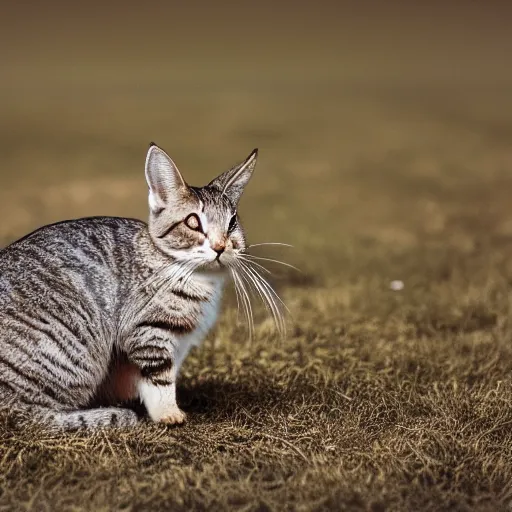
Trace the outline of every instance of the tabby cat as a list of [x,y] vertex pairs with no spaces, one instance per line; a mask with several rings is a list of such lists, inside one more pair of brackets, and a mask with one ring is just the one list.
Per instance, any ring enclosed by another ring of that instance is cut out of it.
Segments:
[[236,287],[238,301],[250,316],[249,284],[264,299],[280,326],[281,319],[277,294],[261,276],[262,267],[248,253],[244,233],[236,213],[239,199],[255,168],[258,150],[253,151],[247,159],[200,188],[187,185],[171,158],[153,142],[147,153],[145,172],[149,190],[149,223],[126,218],[98,217],[67,221],[43,227],[0,251],[0,405],[9,406],[52,430],[136,425],[139,415],[125,404],[140,400],[152,421],[173,424],[183,423],[185,416],[176,403],[176,379],[180,368],[191,347],[200,343],[217,320],[225,280],[230,274]]

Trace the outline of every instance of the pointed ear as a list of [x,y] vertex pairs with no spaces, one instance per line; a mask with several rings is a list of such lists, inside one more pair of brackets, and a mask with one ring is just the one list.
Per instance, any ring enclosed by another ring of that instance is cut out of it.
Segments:
[[252,175],[256,165],[258,153],[258,149],[254,149],[244,162],[240,163],[216,178],[207,185],[220,190],[224,195],[225,193],[235,206],[239,201],[245,187],[249,181]]
[[146,157],[145,170],[146,179],[149,187],[149,205],[152,212],[157,213],[174,201],[188,190],[188,187],[176,166],[170,157],[160,148],[156,144],[151,143]]

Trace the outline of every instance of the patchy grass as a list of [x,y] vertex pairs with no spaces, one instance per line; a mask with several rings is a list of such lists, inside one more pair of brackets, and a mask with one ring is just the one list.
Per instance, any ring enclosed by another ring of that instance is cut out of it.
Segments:
[[[283,241],[296,248],[263,251],[303,267],[302,275],[276,269],[275,284],[293,313],[288,338],[279,343],[262,311],[252,343],[237,321],[233,297],[228,297],[224,316],[209,340],[186,361],[179,385],[179,400],[190,420],[180,429],[142,423],[135,431],[84,433],[55,437],[36,431],[17,431],[5,417],[0,425],[0,510],[68,510],[388,510],[510,510],[512,506],[512,347],[510,318],[512,271],[512,154],[508,138],[495,135],[510,132],[509,92],[459,84],[396,88],[372,82],[372,88],[347,87],[340,78],[297,81],[279,67],[261,69],[256,67],[228,86],[218,77],[181,77],[178,85],[125,75],[125,85],[91,87],[77,82],[53,95],[41,86],[10,91],[0,123],[2,182],[0,193],[0,237],[5,243],[41,224],[64,218],[106,214],[146,217],[146,190],[141,170],[148,141],[153,139],[169,151],[191,183],[200,185],[259,145],[261,162],[243,200],[242,212],[251,242]],[[403,291],[392,291],[388,285],[396,278],[405,282]]]

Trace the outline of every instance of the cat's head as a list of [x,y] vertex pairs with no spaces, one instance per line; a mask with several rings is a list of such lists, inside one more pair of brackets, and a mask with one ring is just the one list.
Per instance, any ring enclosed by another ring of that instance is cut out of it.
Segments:
[[190,263],[192,267],[213,270],[221,270],[233,264],[237,254],[245,251],[246,247],[245,237],[237,213],[238,202],[246,185],[252,176],[257,161],[257,150],[253,151],[246,160],[217,177],[206,186],[200,188],[188,186],[172,159],[161,149],[152,142],[147,154],[145,170],[149,191],[149,231],[153,241],[160,251],[174,260]]

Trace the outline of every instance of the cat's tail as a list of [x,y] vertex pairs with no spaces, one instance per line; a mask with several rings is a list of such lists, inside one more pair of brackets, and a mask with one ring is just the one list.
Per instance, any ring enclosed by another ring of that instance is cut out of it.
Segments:
[[88,409],[73,411],[56,411],[44,408],[39,408],[33,411],[32,421],[44,425],[45,430],[49,430],[55,432],[82,429],[95,429],[103,427],[117,427],[119,428],[132,427],[138,424],[139,418],[136,412],[128,408],[108,407],[102,408]]

